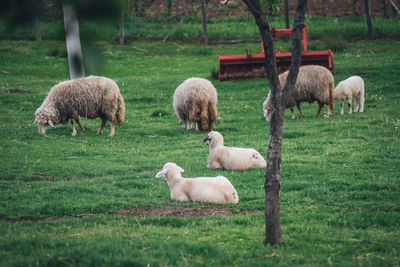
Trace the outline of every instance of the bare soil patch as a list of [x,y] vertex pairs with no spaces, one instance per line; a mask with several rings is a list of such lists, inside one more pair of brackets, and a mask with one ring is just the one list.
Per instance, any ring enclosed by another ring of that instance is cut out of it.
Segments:
[[247,210],[233,210],[229,208],[217,207],[210,208],[193,207],[167,206],[163,207],[151,209],[145,208],[136,208],[121,209],[117,211],[116,215],[145,217],[152,216],[166,216],[189,217],[191,216],[196,217],[221,216],[232,216],[242,214],[248,214],[254,212]]
[[10,89],[6,91],[8,92],[6,93],[17,94],[28,94],[32,92],[20,89]]

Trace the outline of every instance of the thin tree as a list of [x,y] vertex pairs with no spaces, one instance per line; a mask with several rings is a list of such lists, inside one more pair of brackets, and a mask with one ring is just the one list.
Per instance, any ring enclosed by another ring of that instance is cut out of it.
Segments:
[[[285,23],[286,29],[289,29],[290,27],[290,23],[289,8],[290,8],[289,5],[289,0],[284,0],[285,14]],[[290,36],[287,36],[286,39],[286,41],[290,41]]]
[[125,13],[123,8],[121,8],[120,26],[119,41],[120,45],[124,45],[125,41],[124,19],[124,13]]
[[[286,84],[282,88],[279,82],[276,61],[274,45],[270,27],[267,21],[267,16],[263,11],[262,7],[259,0],[243,0],[250,10],[259,29],[265,53],[265,66],[267,77],[271,90],[272,114],[270,126],[267,160],[267,165],[265,173],[264,189],[265,193],[265,232],[266,238],[265,243],[272,245],[276,244],[280,245],[283,243],[281,230],[280,217],[280,202],[282,171],[282,161],[281,157],[284,115],[287,97],[293,92],[301,61],[300,52],[301,54],[301,47],[300,43],[301,37],[301,32],[304,26],[304,20],[307,0],[299,0],[296,12],[292,37],[292,58],[289,73]],[[270,7],[278,2],[276,0],[268,1]]]
[[69,67],[70,75],[70,79],[74,79],[86,76],[85,75],[83,64],[81,45],[79,34],[79,28],[78,21],[75,9],[71,4],[64,3],[63,7],[64,19],[64,24],[66,35],[66,39],[68,58]]
[[36,15],[34,19],[34,27],[35,37],[36,41],[40,41],[42,40],[41,31],[40,33],[40,28],[39,19],[37,15]]
[[207,25],[206,13],[205,4],[205,0],[199,0],[200,4],[200,8],[202,17],[202,21],[203,35],[204,42],[207,46],[209,42],[208,38]]
[[365,10],[366,19],[368,31],[368,37],[370,40],[374,40],[374,32],[373,28],[371,15],[370,0],[364,0]]

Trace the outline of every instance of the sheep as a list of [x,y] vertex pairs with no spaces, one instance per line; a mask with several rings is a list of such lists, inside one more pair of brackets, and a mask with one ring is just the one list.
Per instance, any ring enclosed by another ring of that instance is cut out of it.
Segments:
[[217,169],[222,168],[228,170],[237,170],[241,171],[246,170],[250,168],[262,168],[266,167],[266,162],[259,152],[254,149],[250,148],[244,148],[228,147],[224,146],[224,142],[223,137],[220,133],[216,131],[208,132],[208,135],[203,141],[208,145],[210,150],[207,167],[210,169]]
[[353,112],[357,112],[360,107],[360,112],[364,112],[364,82],[362,78],[358,76],[352,76],[338,83],[337,87],[335,89],[335,99],[340,99],[341,103],[341,107],[340,114],[344,114],[343,105],[346,99],[348,103],[348,114],[352,114],[352,108],[351,109],[352,102],[352,98],[354,98],[355,104],[354,110]]
[[[324,67],[315,65],[307,65],[300,67],[294,90],[292,95],[288,96],[286,106],[286,108],[290,108],[293,120],[295,118],[294,107],[296,105],[302,117],[304,117],[301,107],[301,102],[307,102],[311,103],[317,100],[319,107],[315,117],[319,116],[322,107],[326,103],[328,112],[327,116],[330,117],[334,106],[334,78],[331,72]],[[268,96],[263,105],[264,115],[267,121],[270,121],[272,110],[270,92],[269,92]],[[287,71],[279,75],[280,86],[282,87],[286,84],[286,80],[289,72]]]
[[156,174],[156,178],[164,177],[170,188],[171,194],[171,199],[176,201],[187,202],[191,201],[194,202],[204,202],[218,204],[230,204],[228,203],[236,204],[239,200],[237,192],[234,187],[227,178],[223,176],[211,177],[187,178],[183,178],[181,174],[184,170],[173,162],[169,162],[164,165],[162,170]]
[[58,124],[66,124],[70,119],[72,126],[72,136],[76,136],[75,121],[81,129],[82,134],[85,132],[79,120],[79,116],[91,119],[101,117],[102,121],[97,134],[102,135],[107,120],[109,120],[111,128],[110,136],[115,136],[115,125],[120,126],[124,121],[125,105],[119,89],[116,83],[112,80],[106,77],[90,76],[89,77],[76,79],[62,82],[52,87],[50,91],[42,104],[35,112],[35,123],[38,123],[39,133],[45,135],[47,126],[53,127]]
[[180,122],[184,123],[188,132],[192,127],[192,123],[196,122],[196,130],[205,131],[212,131],[214,128],[214,122],[218,117],[216,105],[217,103],[217,94],[216,90],[211,82],[202,78],[189,78],[179,85],[175,91],[173,98],[173,106],[176,114],[180,120]]

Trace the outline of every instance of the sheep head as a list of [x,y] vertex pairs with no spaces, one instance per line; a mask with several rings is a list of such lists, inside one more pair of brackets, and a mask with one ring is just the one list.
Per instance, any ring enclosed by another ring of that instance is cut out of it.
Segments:
[[211,131],[213,132],[209,132],[208,135],[203,141],[204,142],[211,148],[212,148],[218,145],[223,145],[224,143],[223,137],[220,133],[216,131]]
[[39,133],[44,135],[46,133],[46,129],[48,126],[55,127],[55,126],[58,122],[58,113],[54,108],[47,106],[43,107],[43,105],[36,110],[35,115],[35,119],[34,123],[38,123],[38,127]]
[[265,117],[267,122],[269,122],[271,119],[271,106],[270,93],[267,98],[263,104],[264,116]]
[[158,178],[164,177],[164,179],[167,179],[169,177],[180,175],[183,171],[184,173],[184,169],[183,169],[175,164],[176,163],[169,162],[164,165],[162,170],[161,171],[157,173],[155,177]]

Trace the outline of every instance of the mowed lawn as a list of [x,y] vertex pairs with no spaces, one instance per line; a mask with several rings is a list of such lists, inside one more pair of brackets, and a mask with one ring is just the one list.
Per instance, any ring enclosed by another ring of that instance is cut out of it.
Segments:
[[[400,41],[382,40],[343,42],[340,51],[335,53],[335,83],[359,72],[365,82],[366,98],[364,113],[339,115],[340,105],[336,100],[332,118],[325,118],[326,106],[320,116],[316,119],[317,104],[302,104],[306,118],[290,119],[290,110],[286,111],[283,141],[283,167],[281,217],[284,245],[280,247],[264,246],[264,214],[263,168],[241,172],[207,169],[208,147],[203,143],[206,133],[185,130],[174,113],[172,99],[175,88],[188,77],[200,77],[210,79],[217,89],[219,115],[215,129],[225,136],[225,145],[255,148],[264,156],[267,152],[269,125],[263,117],[262,105],[270,88],[265,79],[243,80],[220,82],[211,78],[211,71],[217,68],[218,55],[244,54],[247,47],[259,52],[259,44],[220,45],[210,46],[180,42],[134,41],[125,46],[99,42],[84,50],[87,75],[107,76],[118,83],[126,105],[125,123],[116,130],[116,137],[109,137],[109,123],[101,137],[96,135],[101,120],[80,120],[87,131],[72,138],[71,124],[48,129],[46,136],[40,135],[34,122],[34,114],[53,85],[69,78],[64,41],[0,41],[0,266],[60,265],[207,266],[324,265],[399,266],[400,260]],[[168,184],[154,176],[166,162],[174,162],[186,170],[182,176],[189,177],[225,175],[238,190],[239,204],[221,206],[232,210],[233,216],[180,217],[176,216],[121,216],[119,210],[151,210],[156,208],[193,207],[200,209],[222,207],[217,205],[193,203],[179,203],[171,200]]]

